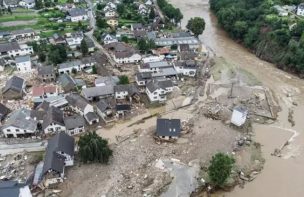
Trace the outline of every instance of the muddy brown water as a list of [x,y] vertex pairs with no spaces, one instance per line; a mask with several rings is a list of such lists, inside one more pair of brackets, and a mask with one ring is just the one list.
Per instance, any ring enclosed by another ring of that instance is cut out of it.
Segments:
[[[223,57],[228,61],[250,72],[267,87],[271,89],[275,94],[282,109],[276,122],[272,124],[264,125],[254,124],[255,139],[262,144],[262,150],[266,161],[263,172],[253,181],[245,185],[243,189],[237,187],[231,192],[223,194],[223,196],[234,197],[287,197],[295,197],[304,196],[304,146],[304,134],[303,136],[304,123],[303,119],[304,115],[304,80],[278,69],[272,64],[259,59],[242,46],[230,39],[225,32],[218,27],[216,19],[210,11],[209,8],[208,0],[169,0],[174,5],[182,10],[184,17],[182,24],[183,28],[191,17],[199,16],[204,18],[206,23],[206,28],[202,36],[200,37],[204,44],[217,56]],[[281,158],[270,156],[275,148],[279,148],[288,140],[290,140],[290,144],[283,149]],[[293,108],[294,114],[295,125],[293,128],[288,121],[288,110]]]

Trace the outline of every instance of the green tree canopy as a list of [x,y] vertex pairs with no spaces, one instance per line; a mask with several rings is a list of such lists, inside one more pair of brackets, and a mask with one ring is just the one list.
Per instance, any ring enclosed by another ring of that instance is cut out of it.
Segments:
[[88,53],[88,47],[86,42],[84,38],[81,42],[80,47],[80,49],[83,55],[87,55]]
[[210,166],[208,168],[208,173],[211,183],[215,185],[220,187],[224,185],[228,177],[230,176],[232,168],[235,162],[235,161],[233,158],[226,154],[220,153],[216,153],[212,158],[210,162]]
[[124,84],[129,84],[129,80],[128,76],[124,75],[120,76],[119,77],[119,84],[123,85]]
[[198,17],[194,17],[189,20],[187,25],[186,28],[192,32],[193,32],[193,34],[197,37],[201,34],[202,34],[205,28],[205,22],[203,18]]
[[48,56],[49,61],[55,64],[58,64],[63,62],[66,61],[67,57],[67,54],[65,46],[61,45],[51,45],[50,48]]
[[102,163],[108,163],[109,159],[112,155],[112,151],[109,147],[108,145],[108,141],[97,135],[95,131],[93,132],[89,132],[82,136],[80,138],[78,142],[79,148],[79,155],[82,162],[87,163],[95,162]]

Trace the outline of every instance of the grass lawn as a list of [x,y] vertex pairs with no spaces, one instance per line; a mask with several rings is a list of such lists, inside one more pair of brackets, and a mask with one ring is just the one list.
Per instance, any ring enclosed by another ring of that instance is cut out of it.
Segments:
[[40,17],[34,12],[15,12],[11,15],[12,14],[7,14],[0,16],[0,22],[7,22],[19,20],[22,21],[32,20],[36,18],[36,17]]
[[122,26],[128,25],[133,23],[137,23],[137,21],[133,20],[123,19],[119,19],[119,21],[118,21],[120,25],[124,25]]

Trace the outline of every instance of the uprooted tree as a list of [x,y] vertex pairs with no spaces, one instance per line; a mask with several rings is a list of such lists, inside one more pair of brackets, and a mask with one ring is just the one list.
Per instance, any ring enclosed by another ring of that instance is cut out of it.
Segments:
[[221,187],[225,184],[227,179],[230,175],[235,162],[234,158],[226,154],[220,153],[216,153],[212,158],[210,162],[210,166],[208,168],[208,175],[212,184],[217,187]]
[[100,163],[108,163],[109,159],[112,155],[112,151],[109,147],[108,145],[108,141],[97,135],[95,131],[93,132],[89,132],[82,136],[80,138],[78,142],[79,148],[79,155],[82,162],[87,163],[97,162]]

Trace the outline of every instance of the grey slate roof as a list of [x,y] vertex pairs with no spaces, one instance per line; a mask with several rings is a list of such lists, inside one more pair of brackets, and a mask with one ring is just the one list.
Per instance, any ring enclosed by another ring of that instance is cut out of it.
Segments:
[[139,81],[143,81],[147,80],[152,79],[152,75],[151,72],[144,72],[140,73],[140,72],[136,74],[137,80]]
[[131,109],[131,105],[127,104],[117,104],[116,107],[116,111],[130,111]]
[[24,187],[27,187],[27,185],[19,183],[17,182],[19,181],[0,181],[0,196],[7,197],[19,197],[20,195],[20,189]]
[[0,120],[3,120],[4,117],[8,115],[11,111],[11,110],[4,105],[5,104],[0,103]]
[[38,67],[38,75],[49,75],[54,74],[54,67],[52,66],[40,66],[42,67]]
[[180,135],[181,131],[181,123],[180,119],[157,119],[157,125],[156,132],[157,136],[167,136],[176,137]]
[[92,112],[90,112],[86,114],[85,115],[86,120],[90,122],[96,120],[98,120],[99,119],[96,113]]
[[83,117],[84,116],[76,115],[72,115],[74,116],[65,117],[64,119],[64,123],[67,130],[73,129],[85,126],[85,121]]
[[71,17],[73,17],[87,15],[87,13],[85,9],[79,8],[73,8],[69,11],[68,12]]
[[10,78],[6,83],[5,87],[4,87],[2,92],[4,93],[10,89],[17,92],[21,92],[23,91],[24,79],[21,78],[16,76],[14,76]]
[[129,95],[132,95],[136,93],[140,93],[139,92],[137,88],[134,84],[125,84],[121,85],[118,85],[114,86],[114,91],[117,92],[123,92],[127,91]]
[[146,63],[141,65],[141,68],[164,68],[172,66],[167,63],[169,62],[163,61],[159,61],[157,62],[152,62]]
[[55,152],[61,151],[73,157],[74,155],[74,150],[75,142],[74,138],[68,135],[63,132],[60,132],[50,139],[49,138],[45,156],[43,170],[43,174],[44,174],[49,170],[53,170],[57,172],[62,173],[64,168],[64,158]]
[[119,81],[119,78],[116,76],[107,76],[103,77],[100,77],[96,79],[95,78],[95,83],[98,84],[103,83],[107,85],[112,85],[112,86],[116,85]]
[[60,75],[58,79],[58,80],[62,87],[65,91],[70,91],[74,89],[75,89],[75,84],[76,86],[75,82],[71,76],[65,73],[65,74]]
[[174,76],[178,74],[174,67],[165,67],[167,68],[163,68],[159,70],[160,71],[156,73],[152,73],[152,76],[155,77],[167,77]]
[[25,55],[27,56],[19,56],[15,58],[16,63],[21,63],[31,61],[31,60],[29,55]]
[[66,100],[67,100],[69,104],[75,107],[77,107],[83,111],[88,104],[88,103],[83,97],[78,94],[71,94],[66,96]]
[[37,121],[36,121],[29,117],[31,117],[31,110],[26,109],[24,108],[20,108],[22,109],[15,110],[10,116],[3,126],[4,128],[6,127],[13,126],[19,128],[28,130],[32,131],[36,131],[37,125]]
[[69,68],[82,65],[82,62],[79,60],[74,60],[76,61],[71,61],[62,63],[57,65],[58,67],[58,69],[62,69]]
[[50,106],[46,114],[43,119],[42,129],[44,130],[45,129],[51,124],[54,123],[59,125],[64,126],[63,116],[63,112],[59,109],[53,106]]
[[0,43],[0,53],[14,50],[19,50],[20,48],[19,44],[16,42],[11,42],[7,43]]
[[96,103],[96,107],[102,112],[104,112],[109,109],[112,109],[112,107],[115,103],[115,100],[113,99],[101,99],[100,101]]
[[197,38],[193,37],[178,37],[174,38],[159,38],[155,39],[155,44],[159,46],[171,46],[177,44],[175,45],[184,44],[195,45],[199,44],[199,40]]
[[165,90],[166,88],[173,87],[173,82],[170,80],[153,80],[149,82],[146,85],[146,86],[151,93],[160,88]]
[[114,94],[114,87],[111,85],[107,85],[105,86],[100,86],[88,88],[82,89],[83,96],[84,94],[85,96],[86,97],[94,97],[105,96]]

